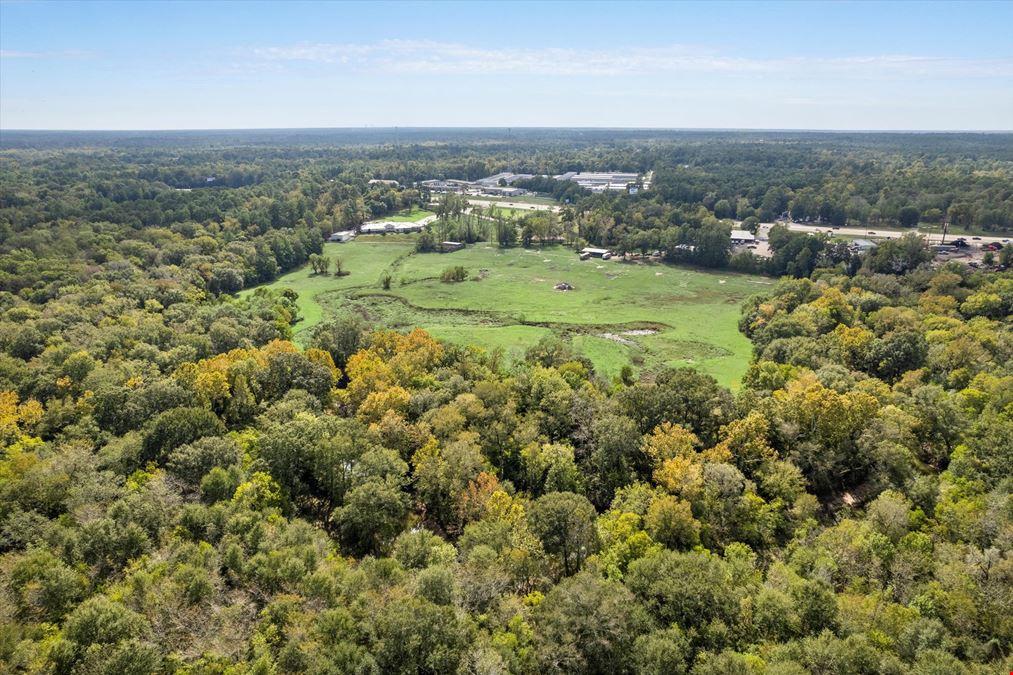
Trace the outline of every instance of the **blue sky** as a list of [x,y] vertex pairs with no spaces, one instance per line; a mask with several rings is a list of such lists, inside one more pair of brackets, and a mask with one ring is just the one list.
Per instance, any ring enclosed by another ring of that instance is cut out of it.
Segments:
[[0,2],[0,128],[151,129],[398,126],[606,126],[611,127],[974,130],[1013,130],[1013,2],[660,3],[534,2],[357,3],[103,2],[4,2]]

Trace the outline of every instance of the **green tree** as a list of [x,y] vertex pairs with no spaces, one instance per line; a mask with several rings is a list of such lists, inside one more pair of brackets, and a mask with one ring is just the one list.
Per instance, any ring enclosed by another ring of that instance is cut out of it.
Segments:
[[556,492],[545,495],[534,502],[528,514],[528,521],[532,532],[539,538],[546,552],[556,556],[562,568],[563,575],[568,576],[579,570],[585,559],[597,550],[597,535],[595,527],[596,512],[593,506],[586,498],[576,494],[565,492]]
[[648,621],[643,611],[626,588],[616,581],[604,580],[596,573],[585,571],[561,582],[548,593],[534,611],[535,636],[538,664],[543,671],[557,673],[572,673],[607,674],[632,672],[633,664],[631,658],[635,639],[647,629]]
[[702,628],[713,620],[730,622],[736,610],[736,598],[727,564],[719,558],[710,554],[698,552],[679,553],[664,550],[659,553],[636,560],[629,567],[626,578],[627,586],[644,604],[655,618],[664,625],[676,624],[683,628]]
[[690,503],[669,495],[655,499],[648,510],[645,519],[645,528],[653,540],[673,549],[689,549],[699,544],[701,524],[693,517],[692,509]]
[[898,217],[901,226],[908,228],[917,226],[920,218],[920,213],[918,209],[912,206],[905,206],[900,211]]
[[83,602],[69,615],[63,628],[63,636],[83,649],[94,644],[112,644],[133,637],[137,637],[143,634],[147,627],[143,617],[125,607],[124,605],[111,600],[104,595],[96,595]]
[[216,415],[206,408],[182,407],[165,411],[156,417],[144,436],[141,457],[142,461],[164,462],[172,451],[181,446],[208,436],[219,436],[224,434],[226,430],[224,425]]
[[388,603],[378,612],[375,620],[376,642],[374,646],[374,653],[381,672],[409,675],[450,673],[456,672],[464,656],[470,637],[466,626],[462,625],[452,607],[439,606],[421,598],[399,599]]
[[407,506],[407,497],[395,482],[372,479],[350,490],[346,496],[344,505],[335,509],[331,518],[341,535],[343,541],[355,554],[378,553],[385,553],[404,527],[408,511]]
[[688,672],[688,660],[691,654],[691,644],[686,635],[677,626],[638,636],[633,645],[633,662],[637,673],[656,675],[682,675]]

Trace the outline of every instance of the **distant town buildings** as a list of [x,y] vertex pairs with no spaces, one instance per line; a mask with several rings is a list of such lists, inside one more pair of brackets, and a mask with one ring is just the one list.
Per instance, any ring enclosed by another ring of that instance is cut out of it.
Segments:
[[526,195],[528,191],[520,188],[510,187],[489,186],[482,188],[481,193],[486,195],[497,196],[512,197]]
[[[480,196],[484,195],[493,196],[514,197],[528,194],[527,190],[514,186],[514,182],[534,178],[534,174],[522,174],[510,172],[502,172],[474,181],[468,181],[449,179],[435,179],[418,182],[419,187],[427,189],[432,193],[443,193],[452,192]],[[554,176],[556,180],[573,182],[593,192],[620,191],[636,194],[640,188],[640,175],[636,173],[616,172],[596,172],[592,173],[569,172]],[[643,189],[647,189],[650,184],[650,173],[643,183]]]
[[519,180],[534,177],[530,174],[517,174],[505,172],[475,181],[467,181],[452,179],[435,179],[418,182],[419,187],[427,189],[431,193],[446,193],[450,192],[480,196],[494,196],[513,197],[528,194],[527,190],[511,186],[510,183]]
[[475,184],[485,187],[497,187],[508,186],[519,180],[524,180],[533,178],[534,174],[518,174],[510,172],[503,172],[475,181]]
[[596,193],[614,190],[628,192],[635,187],[639,177],[638,173],[612,172],[599,172],[587,173],[570,171],[553,177],[557,180],[573,182]]
[[419,186],[428,189],[431,193],[466,192],[475,185],[472,182],[460,180],[450,179],[443,180],[439,179],[420,181]]

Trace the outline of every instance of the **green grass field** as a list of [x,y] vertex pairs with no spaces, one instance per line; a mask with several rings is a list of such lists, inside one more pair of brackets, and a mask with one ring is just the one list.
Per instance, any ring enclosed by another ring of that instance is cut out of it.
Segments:
[[[580,261],[572,251],[555,245],[541,249],[501,249],[481,243],[451,254],[415,254],[411,237],[362,237],[348,244],[326,244],[325,254],[341,256],[348,277],[312,276],[307,267],[280,277],[271,287],[297,290],[302,321],[296,325],[297,340],[324,317],[353,311],[375,325],[403,329],[421,326],[443,340],[501,350],[509,357],[517,357],[543,337],[553,333],[590,358],[601,375],[615,378],[625,364],[632,364],[637,371],[689,365],[714,375],[723,384],[735,387],[747,367],[751,350],[748,340],[736,331],[741,304],[749,296],[765,289],[773,280],[755,276],[698,270],[659,264],[634,264],[598,260]],[[442,283],[438,275],[450,265],[465,266],[470,280],[458,283]],[[386,270],[394,276],[390,291],[383,291],[379,279]],[[575,286],[573,291],[555,291],[555,284],[565,281]]]
[[416,206],[409,210],[405,209],[392,216],[379,219],[382,220],[397,222],[415,222],[424,218],[435,214],[431,211],[426,210]]
[[[268,287],[278,289],[291,288],[299,293],[297,304],[302,319],[294,328],[297,336],[323,319],[323,309],[318,299],[327,294],[344,292],[357,287],[378,288],[381,274],[392,266],[395,260],[414,251],[414,239],[406,235],[370,235],[359,237],[351,243],[325,243],[324,255],[341,258],[344,270],[350,274],[340,277],[329,275],[314,275],[308,265],[279,277]],[[246,289],[240,293],[241,296],[252,293],[254,289]]]
[[[494,208],[494,216],[499,217],[501,216],[506,219],[513,220],[522,218],[526,215],[539,212],[537,211],[522,209],[500,207]],[[488,207],[483,211],[488,213]]]

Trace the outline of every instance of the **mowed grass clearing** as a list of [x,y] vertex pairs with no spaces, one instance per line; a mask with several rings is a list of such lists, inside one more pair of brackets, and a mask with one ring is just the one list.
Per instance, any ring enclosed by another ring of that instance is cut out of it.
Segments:
[[[347,276],[337,277],[332,274],[315,275],[308,265],[283,275],[266,287],[277,290],[292,289],[298,293],[297,305],[301,319],[293,328],[297,337],[323,320],[323,308],[317,299],[325,293],[344,292],[357,287],[378,288],[381,274],[392,266],[399,259],[414,251],[414,238],[395,235],[358,236],[353,242],[341,243],[325,243],[324,255],[341,258],[344,271],[348,272]],[[251,288],[240,292],[241,297],[252,293],[256,290]]]
[[[327,244],[326,255],[341,255],[348,277],[312,276],[307,268],[282,276],[271,287],[292,288],[300,293],[299,307],[304,319],[296,326],[297,340],[323,317],[352,312],[367,319],[372,325],[403,329],[418,326],[447,341],[501,350],[514,359],[546,335],[555,334],[592,360],[600,374],[614,378],[627,363],[638,371],[655,371],[664,366],[691,366],[711,374],[723,384],[735,387],[749,364],[751,345],[736,329],[742,301],[768,287],[773,281],[763,277],[653,264],[637,264],[598,260],[580,261],[571,250],[557,245],[538,249],[502,249],[484,242],[450,254],[414,254],[411,237],[361,237],[349,244]],[[471,278],[460,283],[443,283],[438,276],[451,265],[463,265]],[[382,290],[379,279],[384,272],[393,274],[390,291]],[[561,281],[574,285],[574,291],[557,291],[553,287]]]
[[392,216],[378,219],[379,220],[397,222],[414,222],[435,214],[434,212],[423,209],[416,206],[409,210],[405,209]]
[[[522,218],[527,215],[533,213],[545,213],[540,211],[501,207],[495,207],[493,211],[493,217],[502,217],[509,220],[514,220]],[[488,215],[489,208],[487,207],[482,210],[483,215]]]
[[551,197],[532,195],[525,195],[509,197],[490,195],[483,195],[479,197],[475,197],[475,199],[480,199],[484,201],[499,201],[519,203],[523,203],[541,205],[558,206],[560,203]]

